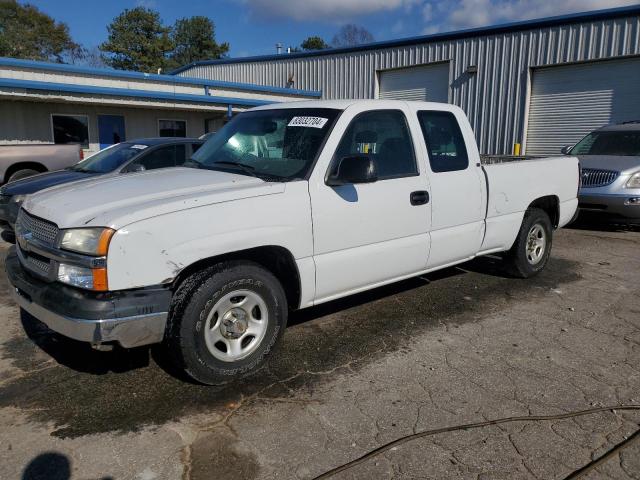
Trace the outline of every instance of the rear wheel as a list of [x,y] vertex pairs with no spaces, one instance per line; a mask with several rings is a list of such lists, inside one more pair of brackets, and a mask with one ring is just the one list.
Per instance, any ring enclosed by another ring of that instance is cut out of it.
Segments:
[[170,314],[166,343],[176,365],[197,381],[206,384],[219,384],[252,372],[262,365],[283,334],[287,318],[287,305],[285,293],[277,279],[268,271],[259,265],[249,262],[230,262],[219,264],[196,273],[184,281],[175,294]]
[[537,208],[530,208],[525,214],[519,233],[513,246],[505,255],[506,266],[509,272],[516,277],[525,278],[532,277],[544,269],[548,261],[550,255],[552,244],[552,227],[550,219],[546,212]]
[[22,169],[15,172],[9,177],[8,182],[10,182],[18,180],[39,174],[40,172],[36,170],[32,169]]

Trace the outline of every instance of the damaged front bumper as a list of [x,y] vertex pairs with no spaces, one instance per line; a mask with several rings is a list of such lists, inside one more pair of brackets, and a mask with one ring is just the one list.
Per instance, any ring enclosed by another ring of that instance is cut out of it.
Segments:
[[98,345],[105,343],[116,342],[127,348],[157,343],[163,340],[172,292],[168,287],[160,286],[129,290],[109,292],[99,292],[85,291],[56,282],[46,282],[35,277],[26,271],[20,263],[15,247],[11,247],[4,266],[11,286],[10,291],[13,298],[20,307],[48,326],[52,330],[70,338]]

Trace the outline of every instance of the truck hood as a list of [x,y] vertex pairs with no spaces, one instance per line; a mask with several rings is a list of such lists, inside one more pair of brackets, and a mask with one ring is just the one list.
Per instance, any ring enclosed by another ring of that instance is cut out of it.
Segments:
[[170,168],[123,175],[96,178],[50,188],[27,197],[22,207],[29,213],[55,223],[61,228],[68,228],[88,226],[104,226],[116,229],[140,220],[177,211],[245,198],[282,193],[285,187],[284,183],[270,183],[257,178],[225,172],[188,168]]
[[614,170],[619,172],[622,174],[629,174],[640,170],[640,157],[636,156],[624,156],[602,155],[583,155],[578,156],[582,168],[590,168],[597,169]]

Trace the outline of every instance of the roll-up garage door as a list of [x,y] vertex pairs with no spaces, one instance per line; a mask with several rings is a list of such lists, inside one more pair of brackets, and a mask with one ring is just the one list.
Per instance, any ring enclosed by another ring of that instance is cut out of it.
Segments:
[[602,61],[555,67],[540,68],[533,70],[526,144],[526,154],[531,155],[555,155],[559,153],[562,146],[574,144],[590,131],[608,124],[640,119],[640,58],[622,60]]
[[442,102],[448,102],[449,77],[449,62],[437,64],[383,71],[380,72],[379,98],[385,99],[412,100]]

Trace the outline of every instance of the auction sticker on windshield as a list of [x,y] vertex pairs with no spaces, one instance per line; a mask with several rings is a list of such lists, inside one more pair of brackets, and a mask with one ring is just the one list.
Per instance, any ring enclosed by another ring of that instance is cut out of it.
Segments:
[[288,126],[293,127],[304,127],[319,128],[323,128],[328,120],[327,118],[318,117],[310,116],[297,116],[292,118],[288,125]]

